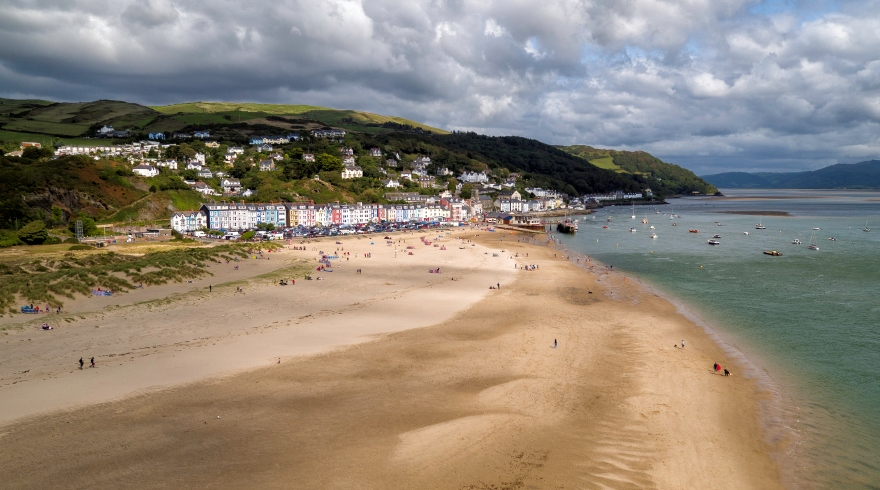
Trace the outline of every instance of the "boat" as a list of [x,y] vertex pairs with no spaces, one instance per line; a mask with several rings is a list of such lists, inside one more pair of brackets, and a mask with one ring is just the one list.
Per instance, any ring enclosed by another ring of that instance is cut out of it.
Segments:
[[870,232],[871,230],[868,226],[868,220],[866,216],[866,222],[865,226],[863,230],[865,232]]
[[720,234],[714,234],[712,238],[719,239],[717,238],[721,238]]
[[763,224],[759,222],[759,223],[755,225],[755,229],[760,229],[762,230],[767,228],[763,225]]
[[837,239],[834,237],[829,237],[828,240],[832,241],[836,241]]
[[796,244],[798,245],[803,243],[798,239],[797,238],[791,241],[792,244]]
[[652,239],[656,239],[657,238],[657,234],[656,233],[652,233],[648,236]]
[[648,220],[646,216],[640,221],[644,224],[647,224],[648,222]]
[[699,233],[699,230],[697,229],[688,229],[689,233]]
[[632,227],[631,227],[629,231],[631,232],[635,232],[637,231],[636,228]]
[[653,226],[652,224],[649,228],[649,229],[654,230],[655,228],[654,224]]
[[603,229],[607,229],[609,227],[607,225],[603,225]]
[[775,250],[770,251],[766,251],[766,249],[763,253],[767,255],[776,256],[782,256],[783,254]]
[[610,216],[607,217],[607,222],[611,222],[612,221],[612,217]]
[[813,234],[811,234],[810,242],[807,248],[810,250],[819,250],[818,244],[814,243]]
[[719,245],[720,243],[718,240],[710,239],[706,242],[710,245]]
[[751,234],[747,231],[743,232],[744,235],[749,235]]
[[815,230],[818,231],[822,229],[819,227],[813,227],[812,230]]
[[634,202],[632,202],[632,214],[631,219],[635,219],[636,218],[634,208]]
[[575,234],[578,229],[577,221],[573,221],[569,218],[564,219],[566,220],[557,223],[557,231],[561,233],[571,234]]
[[677,226],[677,223],[672,223],[672,226]]

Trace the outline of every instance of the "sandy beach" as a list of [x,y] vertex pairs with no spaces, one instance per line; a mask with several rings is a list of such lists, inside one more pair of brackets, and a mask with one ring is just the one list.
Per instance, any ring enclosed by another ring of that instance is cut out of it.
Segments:
[[[761,394],[705,332],[668,302],[621,275],[574,265],[553,248],[518,241],[518,235],[462,230],[394,235],[394,246],[377,236],[327,239],[237,264],[210,264],[213,276],[189,283],[147,288],[109,298],[84,298],[65,306],[64,321],[53,331],[7,329],[0,342],[0,476],[9,488],[109,486],[113,487],[448,488],[781,488],[780,473],[757,416]],[[331,272],[315,272],[320,251],[339,254]],[[714,375],[713,361],[731,368],[733,377]],[[296,285],[277,286],[278,278],[295,278]],[[0,321],[6,327],[28,319],[16,317]],[[303,281],[305,272],[324,279]],[[97,368],[87,367],[90,356],[96,356]],[[86,369],[78,369],[78,358],[86,358]]]

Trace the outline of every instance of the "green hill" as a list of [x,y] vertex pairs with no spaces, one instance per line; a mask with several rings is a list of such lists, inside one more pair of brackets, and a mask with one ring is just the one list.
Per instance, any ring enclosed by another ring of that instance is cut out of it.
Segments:
[[718,192],[716,187],[683,167],[664,162],[646,152],[638,151],[634,152],[602,149],[598,149],[583,145],[559,146],[561,150],[581,158],[600,168],[612,170],[621,174],[628,174],[640,182],[644,182],[655,194],[664,195],[675,195],[696,193],[712,195]]

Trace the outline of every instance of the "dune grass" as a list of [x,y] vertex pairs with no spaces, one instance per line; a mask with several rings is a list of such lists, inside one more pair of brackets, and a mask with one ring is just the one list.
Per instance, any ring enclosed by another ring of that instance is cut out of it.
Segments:
[[114,252],[86,251],[21,256],[18,260],[11,260],[0,263],[0,274],[4,278],[0,283],[0,313],[17,314],[23,304],[63,306],[63,298],[74,299],[77,295],[86,296],[92,294],[92,290],[99,288],[116,292],[123,292],[136,287],[140,283],[151,285],[163,284],[191,279],[212,274],[206,267],[208,262],[246,258],[252,249],[276,248],[280,245],[268,244],[232,244],[213,247],[179,247],[163,250],[156,250],[143,254],[123,254]]

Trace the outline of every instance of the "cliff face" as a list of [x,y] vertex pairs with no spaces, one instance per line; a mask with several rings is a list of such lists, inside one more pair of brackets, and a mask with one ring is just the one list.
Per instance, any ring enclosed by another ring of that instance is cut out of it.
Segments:
[[81,212],[100,215],[113,210],[111,206],[103,202],[95,196],[82,191],[51,186],[22,196],[24,204],[29,208],[38,208],[51,215],[53,207],[61,208],[64,213],[64,220]]

